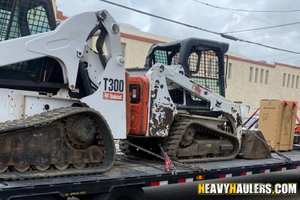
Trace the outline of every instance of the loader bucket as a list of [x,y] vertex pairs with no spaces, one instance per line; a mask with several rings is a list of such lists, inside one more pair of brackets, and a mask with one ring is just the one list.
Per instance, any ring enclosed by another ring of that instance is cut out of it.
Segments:
[[239,153],[239,157],[247,159],[253,159],[270,158],[271,156],[271,151],[261,131],[257,131],[243,130],[242,133],[242,143],[241,148]]

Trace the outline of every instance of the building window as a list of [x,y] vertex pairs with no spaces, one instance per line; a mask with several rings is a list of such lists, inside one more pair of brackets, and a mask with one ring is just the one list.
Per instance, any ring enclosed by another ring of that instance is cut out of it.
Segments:
[[255,71],[255,83],[257,83],[258,79],[258,70],[260,69],[256,68]]
[[249,80],[249,82],[252,82],[252,77],[253,71],[253,67],[250,67]]
[[261,85],[263,83],[264,69],[261,69],[260,81]]
[[283,79],[282,86],[285,87],[286,77],[286,73],[283,74]]
[[296,89],[298,89],[299,77],[300,76],[297,76],[296,81]]
[[265,79],[265,84],[268,84],[268,82],[269,70],[266,70]]
[[287,87],[290,87],[290,74],[288,74]]
[[121,43],[121,52],[123,57],[125,57],[125,49],[126,43]]
[[291,88],[294,88],[294,83],[295,75],[292,76]]
[[229,63],[228,70],[228,79],[231,79],[232,67],[232,63]]

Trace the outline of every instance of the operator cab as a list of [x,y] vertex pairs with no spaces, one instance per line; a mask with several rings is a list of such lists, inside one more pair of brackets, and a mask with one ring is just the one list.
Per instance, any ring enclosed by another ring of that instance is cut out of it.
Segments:
[[[188,77],[194,82],[203,86],[215,93],[225,96],[224,54],[228,51],[229,45],[225,43],[195,38],[190,38],[165,44],[154,44],[150,49],[146,61],[145,67],[142,69],[128,69],[129,72],[135,72],[132,74],[137,74],[136,71],[142,71],[146,72],[156,63],[160,63],[164,65],[181,65],[184,70],[184,75]],[[201,109],[204,110],[209,109],[209,104],[196,97],[189,94],[180,89],[173,89],[170,86],[169,92],[173,102],[177,104],[177,109],[193,110],[193,109],[197,110]],[[172,83],[168,84],[172,86]]]
[[[56,22],[53,5],[51,0],[0,0],[0,42],[3,41],[36,34],[51,31],[56,28]],[[0,87],[4,88],[24,90],[53,93],[55,93],[61,88],[68,86],[64,83],[61,66],[54,58],[47,57],[36,59],[4,66],[0,68]],[[19,55],[11,55],[15,57]]]
[[52,2],[48,0],[0,0],[0,20],[1,24],[0,41],[26,36],[49,31],[55,29],[56,25],[55,15],[54,15]]

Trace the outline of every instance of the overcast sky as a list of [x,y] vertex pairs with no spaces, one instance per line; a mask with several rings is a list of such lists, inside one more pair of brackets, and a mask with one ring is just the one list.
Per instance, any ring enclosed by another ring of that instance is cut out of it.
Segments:
[[[300,12],[270,13],[255,13],[231,11],[214,8],[198,3],[192,0],[111,0],[111,1],[150,13],[196,26],[217,32],[226,32],[257,28],[290,23],[300,22],[300,16]],[[189,28],[140,14],[96,0],[57,0],[58,9],[64,12],[64,14],[69,16],[86,11],[92,11],[106,9],[112,14],[116,21],[133,25],[143,31],[177,39],[181,39],[189,37],[197,37],[207,39],[223,41],[230,43],[230,51],[244,56],[254,60],[264,60],[269,63],[278,62],[300,66],[300,55],[277,51],[265,48],[255,45],[238,42],[222,38],[220,36]],[[239,33],[232,33],[233,36],[243,39],[293,51],[300,52],[300,23],[299,24],[277,28],[255,31]],[[252,10],[291,10],[300,9],[300,0],[202,0],[204,2],[221,7]]]

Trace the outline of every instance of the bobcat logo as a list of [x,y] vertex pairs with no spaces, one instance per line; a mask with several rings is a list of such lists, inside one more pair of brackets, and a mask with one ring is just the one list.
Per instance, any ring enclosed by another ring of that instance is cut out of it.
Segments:
[[193,90],[194,88],[195,93],[198,95],[200,95],[201,91],[200,87],[196,84],[195,83],[192,87]]

